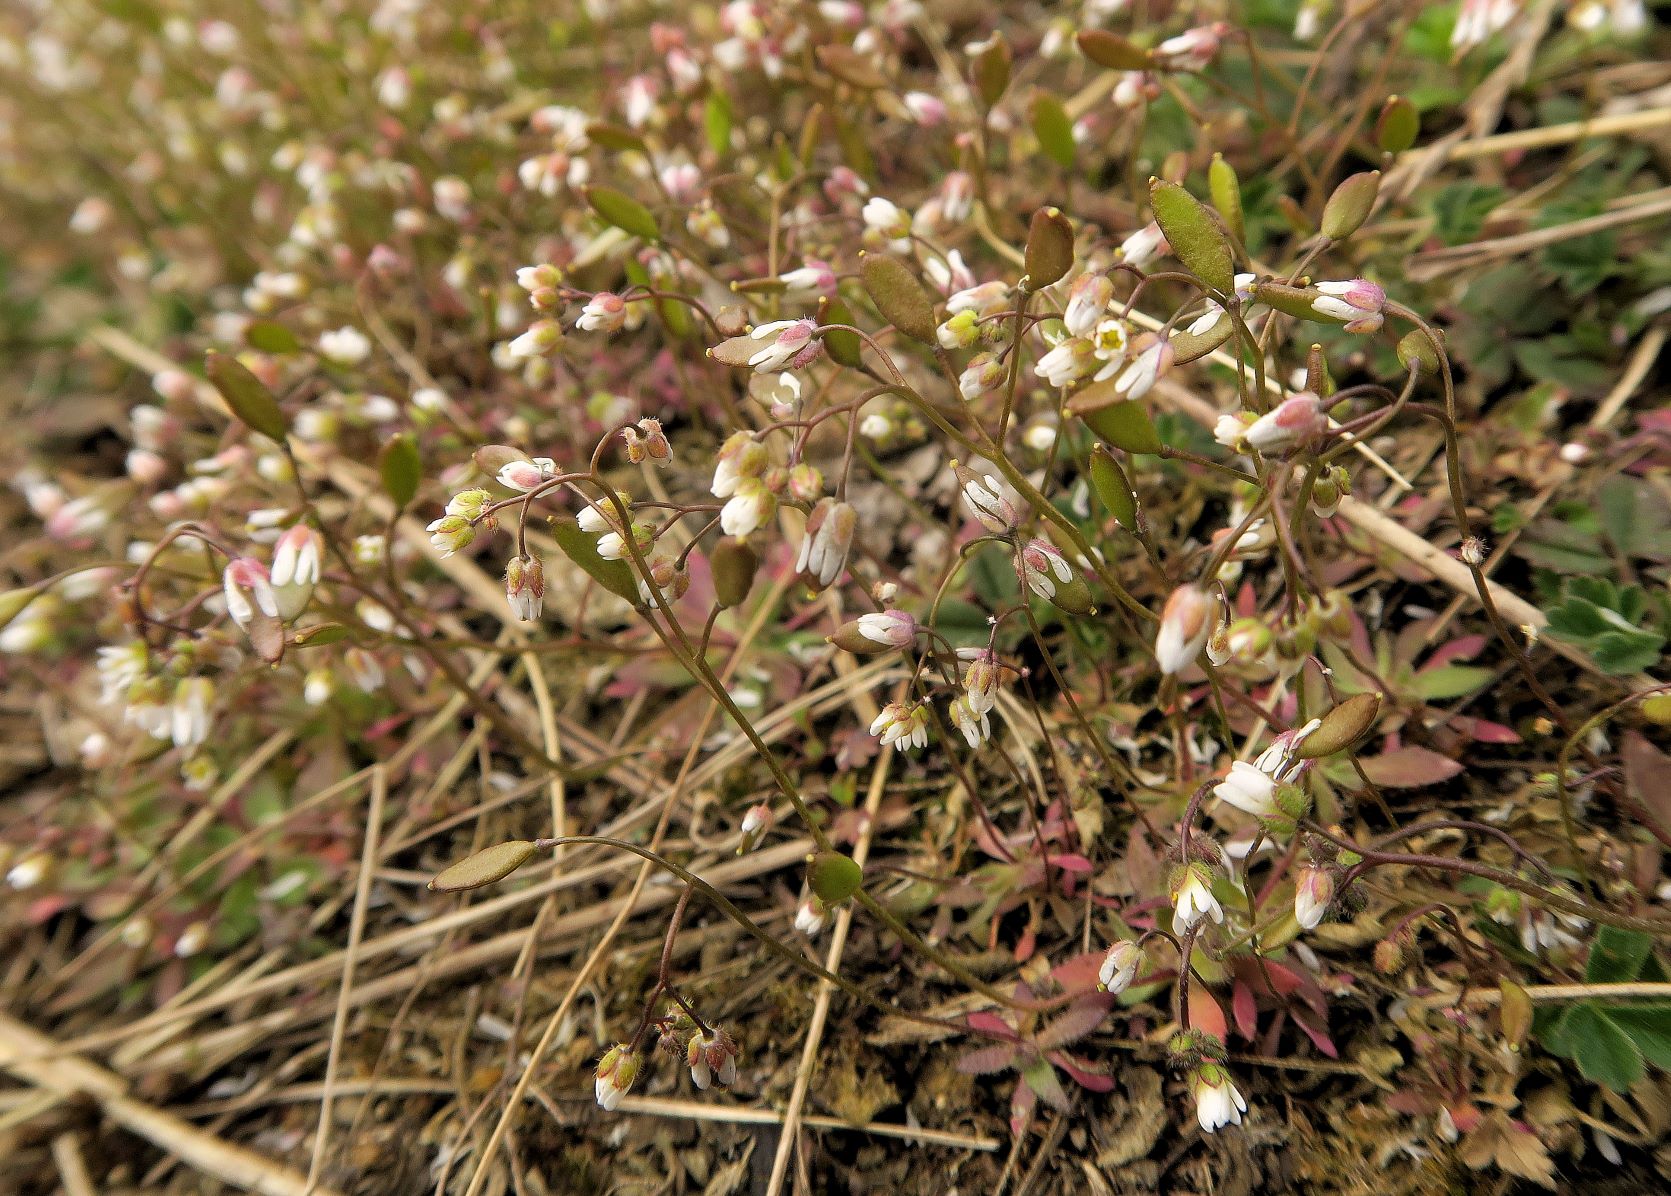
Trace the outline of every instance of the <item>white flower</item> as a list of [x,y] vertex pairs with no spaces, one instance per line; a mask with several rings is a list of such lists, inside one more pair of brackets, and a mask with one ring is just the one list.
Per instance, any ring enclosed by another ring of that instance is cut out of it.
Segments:
[[1082,275],[1071,285],[1062,321],[1072,337],[1087,337],[1103,317],[1114,294],[1113,281],[1101,273],[1088,273]]
[[1053,387],[1064,387],[1091,371],[1095,362],[1095,347],[1089,339],[1070,337],[1062,341],[1040,358],[1034,366],[1034,373]]
[[975,750],[991,738],[989,707],[977,709],[969,694],[957,696],[950,704],[949,713],[953,726],[962,733],[970,748]]
[[894,700],[886,705],[870,726],[871,733],[879,736],[882,747],[892,746],[901,751],[914,747],[919,748],[926,746],[928,737],[926,712],[919,702],[908,704]]
[[1204,917],[1221,924],[1224,919],[1223,909],[1211,891],[1211,874],[1203,864],[1193,864],[1184,869],[1182,877],[1171,895],[1175,910],[1172,928],[1175,935],[1183,936]]
[[1110,947],[1099,969],[1099,988],[1110,993],[1119,994],[1129,987],[1144,959],[1142,950],[1136,943],[1129,940],[1120,940]]
[[795,929],[809,937],[815,936],[822,930],[825,920],[825,909],[821,901],[814,897],[809,897],[798,906],[794,920]]
[[270,582],[278,604],[280,617],[288,621],[295,618],[306,606],[321,575],[321,538],[315,530],[304,524],[295,524],[281,535],[276,545],[270,575]]
[[598,292],[586,303],[575,325],[583,331],[600,331],[608,333],[619,330],[626,322],[626,303],[619,295],[609,292]]
[[1215,604],[1208,594],[1197,586],[1187,585],[1176,588],[1165,603],[1155,646],[1157,661],[1164,674],[1179,675],[1195,661],[1210,635],[1214,621]]
[[1174,356],[1170,341],[1147,333],[1142,340],[1146,347],[1124,368],[1115,381],[1115,391],[1134,401],[1146,394],[1170,367]]
[[623,1096],[630,1090],[640,1067],[639,1057],[625,1044],[617,1044],[606,1053],[597,1068],[595,1078],[595,1100],[605,1111],[613,1111],[618,1107]]
[[1114,376],[1126,360],[1130,349],[1129,331],[1125,322],[1117,317],[1108,317],[1097,323],[1090,338],[1096,359],[1103,363],[1093,376],[1093,381],[1103,381]]
[[924,271],[935,288],[943,295],[961,293],[974,285],[973,275],[965,263],[960,251],[952,249],[943,261],[938,257],[929,257],[924,266]]
[[208,735],[210,712],[214,697],[214,688],[209,679],[204,677],[183,678],[176,687],[169,724],[170,737],[175,746],[185,748],[194,747],[204,742]]
[[832,585],[846,564],[857,524],[857,513],[850,504],[826,497],[818,502],[808,519],[796,564],[796,572],[821,589]]
[[1119,248],[1118,254],[1128,264],[1140,269],[1155,258],[1169,252],[1170,248],[1164,234],[1155,221],[1150,223],[1127,238]]
[[1333,900],[1335,892],[1335,882],[1333,876],[1326,870],[1308,867],[1301,875],[1296,887],[1294,904],[1296,921],[1305,930],[1314,929],[1321,921]]
[[365,360],[371,349],[371,342],[362,332],[351,326],[344,326],[320,335],[317,343],[321,355],[335,364],[347,366],[356,365]]
[[1213,794],[1224,802],[1259,818],[1269,818],[1278,812],[1275,800],[1277,781],[1254,765],[1243,761],[1235,761],[1225,779],[1215,784]]
[[1191,1079],[1191,1089],[1196,1101],[1198,1122],[1205,1132],[1211,1133],[1228,1124],[1241,1124],[1241,1114],[1247,1110],[1247,1103],[1222,1067],[1214,1063],[1206,1063],[1197,1068]]
[[873,612],[862,615],[856,621],[859,632],[867,639],[893,649],[904,649],[913,645],[917,632],[917,625],[913,615],[895,608],[878,612]]
[[765,524],[776,510],[776,498],[759,478],[746,478],[739,481],[733,496],[726,501],[720,512],[721,529],[727,535],[740,538],[745,537]]

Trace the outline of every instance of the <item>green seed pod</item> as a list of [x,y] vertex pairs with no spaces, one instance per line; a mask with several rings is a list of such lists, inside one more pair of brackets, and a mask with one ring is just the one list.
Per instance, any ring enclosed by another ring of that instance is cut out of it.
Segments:
[[861,262],[861,274],[866,291],[882,316],[902,333],[920,342],[931,346],[937,344],[933,300],[909,268],[897,258],[884,255],[866,255]]
[[1153,56],[1150,52],[1115,34],[1102,30],[1083,30],[1076,34],[1076,42],[1082,54],[1091,61],[1107,69],[1119,71],[1141,71],[1150,69],[1153,65]]
[[1161,452],[1163,445],[1147,409],[1141,401],[1120,400],[1103,401],[1109,392],[1100,392],[1087,402],[1081,401],[1094,387],[1081,392],[1068,402],[1067,410],[1079,417],[1104,441],[1127,452],[1154,454]]
[[[838,364],[850,368],[858,368],[861,364],[861,341],[857,333],[844,330],[831,330],[823,334],[823,341],[827,355]],[[844,301],[834,296],[825,296],[820,302],[818,313],[818,325],[840,324],[856,327],[852,313]]]
[[1033,215],[1024,254],[1024,287],[1030,294],[1054,283],[1063,277],[1074,263],[1074,235],[1071,223],[1055,206],[1037,209]]
[[478,888],[504,879],[526,863],[538,850],[536,844],[530,841],[518,840],[498,844],[483,850],[449,867],[429,882],[428,889],[438,892],[457,892]]
[[710,565],[716,599],[722,607],[733,607],[742,605],[751,590],[759,564],[758,555],[745,541],[728,537],[720,541],[710,556]]
[[1305,320],[1317,321],[1321,319],[1311,305],[1320,295],[1315,290],[1276,283],[1263,282],[1256,285],[1254,299],[1284,314]]
[[1353,745],[1369,731],[1378,717],[1383,696],[1378,691],[1351,696],[1322,717],[1320,727],[1301,740],[1295,754],[1299,759],[1316,759],[1331,755]]
[[1244,217],[1238,172],[1216,152],[1208,169],[1209,192],[1214,206],[1233,235],[1239,240],[1245,237]]
[[849,900],[861,888],[863,876],[862,867],[850,857],[831,851],[814,854],[808,861],[808,883],[814,894],[827,906],[833,906]]
[[975,88],[984,108],[991,109],[999,100],[1009,85],[1012,67],[1012,57],[1010,49],[1001,32],[992,34],[985,47],[975,58],[972,69]]
[[1360,228],[1371,212],[1377,197],[1381,175],[1380,170],[1355,174],[1342,181],[1327,200],[1320,224],[1320,231],[1333,241],[1344,241]]
[[211,350],[205,357],[206,374],[235,416],[253,430],[281,444],[286,440],[288,422],[270,390],[246,367],[233,357]]
[[1383,152],[1394,154],[1402,153],[1413,145],[1417,138],[1420,128],[1420,116],[1414,104],[1403,96],[1393,95],[1387,99],[1379,115],[1375,128],[1376,143]]
[[1060,609],[1069,613],[1082,616],[1089,616],[1095,614],[1097,609],[1090,588],[1083,578],[1076,576],[1072,580],[1064,584],[1058,584],[1053,595],[1049,601]]
[[1408,333],[1398,341],[1397,354],[1401,363],[1412,372],[1419,370],[1429,377],[1437,377],[1441,370],[1441,362],[1426,332],[1418,328]]
[[1173,253],[1188,270],[1208,286],[1225,296],[1234,291],[1234,270],[1232,253],[1227,239],[1207,208],[1181,186],[1158,179],[1150,179],[1150,198],[1156,220],[1166,236]]
[[661,238],[653,213],[641,203],[620,191],[605,187],[587,187],[583,193],[588,204],[599,217],[607,223],[631,235],[653,242]]
[[1130,482],[1124,470],[1105,445],[1097,444],[1092,452],[1089,467],[1090,482],[1099,499],[1124,529],[1135,534],[1138,528],[1138,505]]

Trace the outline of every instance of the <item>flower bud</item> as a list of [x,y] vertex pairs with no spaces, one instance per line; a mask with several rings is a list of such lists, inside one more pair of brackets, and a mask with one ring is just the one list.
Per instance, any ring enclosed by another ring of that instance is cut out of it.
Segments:
[[737,1049],[735,1042],[722,1030],[716,1027],[707,1032],[698,1029],[689,1040],[686,1057],[694,1085],[700,1090],[706,1090],[715,1080],[722,1086],[729,1086],[735,1082]]
[[1289,397],[1271,411],[1255,420],[1241,433],[1245,442],[1262,454],[1269,455],[1308,443],[1328,429],[1328,418],[1316,393],[1302,391]]
[[1335,890],[1335,879],[1330,871],[1309,866],[1302,871],[1296,886],[1295,899],[1295,914],[1297,922],[1304,930],[1312,930],[1321,922],[1334,898]]
[[722,539],[710,555],[710,563],[716,599],[721,607],[739,606],[745,601],[754,581],[759,563],[759,557],[746,542],[738,539]]
[[1015,530],[1018,517],[1014,507],[1005,496],[1000,481],[993,475],[979,475],[953,460],[952,468],[959,483],[963,500],[979,522],[991,532],[998,535],[1008,535]]
[[321,574],[322,542],[318,532],[304,524],[296,524],[282,534],[276,545],[269,579],[281,619],[289,621],[297,617],[307,605]]
[[1179,675],[1194,663],[1210,635],[1215,621],[1216,604],[1204,590],[1191,584],[1175,589],[1165,604],[1155,646],[1156,657],[1164,674]]
[[512,610],[521,621],[528,622],[538,621],[542,613],[545,588],[543,565],[538,557],[530,555],[518,555],[509,562],[505,577],[507,600]]
[[1116,995],[1125,991],[1135,978],[1144,960],[1142,949],[1136,943],[1129,940],[1120,940],[1110,947],[1099,969],[1099,989]]
[[616,1044],[604,1055],[597,1068],[595,1078],[595,1097],[599,1105],[607,1111],[615,1111],[623,1096],[631,1089],[641,1065],[638,1055],[626,1044]]
[[887,704],[869,727],[871,734],[879,736],[882,747],[893,746],[901,752],[913,747],[920,748],[926,746],[928,736],[926,711],[920,703],[907,703],[895,701]]
[[816,591],[832,585],[846,566],[857,524],[857,513],[850,504],[826,497],[818,502],[808,518],[796,565],[801,582]]

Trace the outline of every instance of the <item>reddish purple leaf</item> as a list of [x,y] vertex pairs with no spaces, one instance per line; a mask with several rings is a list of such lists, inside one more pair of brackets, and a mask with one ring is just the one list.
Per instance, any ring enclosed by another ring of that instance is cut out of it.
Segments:
[[1001,1043],[974,1049],[958,1059],[955,1065],[959,1072],[969,1075],[984,1075],[1005,1070],[1011,1067],[1015,1061],[1016,1049],[1013,1045]]
[[979,1011],[967,1015],[966,1021],[971,1028],[981,1032],[993,1034],[1010,1041],[1018,1041],[1018,1036],[1014,1029],[996,1015],[986,1011]]
[[1290,1010],[1291,1018],[1311,1040],[1323,1054],[1332,1059],[1339,1059],[1339,1052],[1329,1035],[1323,1029],[1313,1026],[1306,1017],[1296,1011]]
[[1421,671],[1440,666],[1456,660],[1468,660],[1473,658],[1484,648],[1486,640],[1483,635],[1475,634],[1460,637],[1445,644],[1434,650],[1425,663]]
[[1095,1070],[1089,1062],[1064,1052],[1053,1052],[1048,1058],[1084,1088],[1098,1093],[1111,1091],[1115,1085],[1111,1076]]
[[1087,858],[1077,853],[1065,853],[1049,857],[1050,863],[1066,872],[1083,875],[1093,872],[1093,866]]
[[1090,1034],[1102,1023],[1114,998],[1104,993],[1078,1001],[1061,1015],[1048,1024],[1036,1037],[1036,1043],[1041,1049],[1050,1050],[1076,1042]]
[[1232,1009],[1238,1031],[1243,1038],[1252,1040],[1257,1032],[1257,1010],[1255,998],[1252,989],[1243,981],[1238,979],[1234,986],[1232,996]]
[[1406,745],[1360,761],[1363,771],[1375,785],[1386,788],[1415,788],[1436,784],[1455,776],[1464,769],[1460,763],[1431,750],[1416,745]]

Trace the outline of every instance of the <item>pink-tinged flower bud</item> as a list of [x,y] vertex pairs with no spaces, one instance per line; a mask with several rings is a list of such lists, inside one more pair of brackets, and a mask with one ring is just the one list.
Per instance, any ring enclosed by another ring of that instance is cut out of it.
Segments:
[[1116,995],[1125,991],[1135,978],[1144,960],[1142,949],[1136,943],[1129,940],[1119,940],[1110,947],[1099,969],[1099,989]]
[[784,285],[784,297],[791,300],[802,300],[818,296],[832,295],[836,292],[837,282],[834,270],[826,261],[807,258],[801,267],[778,275],[778,281]]
[[1004,494],[1001,483],[994,475],[980,475],[954,461],[952,467],[959,482],[963,500],[977,520],[993,534],[1007,535],[1014,531],[1018,521],[1017,510]]
[[953,249],[943,257],[930,257],[924,264],[924,272],[929,281],[940,294],[945,295],[966,291],[974,286],[974,277],[964,260],[960,251]]
[[427,525],[431,545],[443,558],[448,557],[470,545],[476,537],[476,529],[468,518],[457,515],[445,515]]
[[1190,1080],[1191,1091],[1196,1102],[1198,1123],[1205,1132],[1212,1133],[1228,1124],[1240,1124],[1247,1105],[1242,1095],[1232,1082],[1224,1068],[1216,1062],[1205,1062],[1195,1069]]
[[750,808],[746,813],[740,826],[740,839],[737,854],[743,854],[753,849],[775,823],[775,816],[770,806],[763,802]]
[[772,373],[787,369],[800,369],[817,359],[823,350],[822,341],[814,336],[816,325],[812,320],[803,319],[770,322],[754,329],[749,336],[756,340],[767,340],[766,344],[748,359],[747,363],[759,373]]
[[1239,412],[1220,415],[1214,425],[1213,434],[1215,441],[1224,447],[1236,451],[1242,451],[1247,430],[1255,418],[1250,412]]
[[1021,581],[1039,597],[1049,600],[1054,599],[1060,587],[1066,586],[1074,580],[1075,574],[1064,556],[1054,544],[1040,536],[1028,542],[1022,549],[1019,557]]
[[1164,234],[1157,223],[1151,221],[1148,225],[1129,236],[1118,249],[1118,254],[1126,264],[1141,269],[1155,259],[1170,253],[1170,247]]
[[895,608],[860,616],[857,623],[860,633],[868,639],[886,648],[895,649],[907,649],[914,643],[918,630],[916,620],[907,612]]
[[908,703],[895,701],[887,704],[873,721],[870,727],[871,734],[879,736],[882,747],[892,746],[900,751],[927,746],[927,712],[920,703]]
[[659,419],[645,417],[638,420],[637,431],[642,440],[645,453],[650,460],[659,465],[664,465],[670,462],[672,458],[671,448]]
[[1182,936],[1204,918],[1220,924],[1224,921],[1224,913],[1211,888],[1212,872],[1202,863],[1192,863],[1182,868],[1174,878],[1170,890],[1170,897],[1175,909],[1172,928],[1174,934]]
[[998,389],[1004,382],[1007,371],[1003,363],[992,353],[980,353],[970,360],[960,375],[958,384],[961,397],[967,401],[973,401]]
[[509,462],[498,471],[497,478],[500,484],[510,489],[525,493],[535,489],[557,475],[554,459],[544,457],[537,457],[530,460],[520,460]]
[[823,928],[827,911],[822,902],[815,896],[808,896],[797,908],[794,920],[795,929],[809,937],[815,937]]
[[949,706],[949,718],[953,725],[963,736],[971,749],[977,749],[991,738],[991,728],[989,710],[976,708],[968,695],[964,694],[952,700]]
[[411,266],[410,260],[388,245],[379,243],[369,251],[367,258],[367,267],[376,277],[387,280],[404,276],[410,272]]
[[919,91],[908,92],[901,97],[902,103],[914,121],[926,128],[936,127],[944,123],[947,117],[947,108],[944,102],[934,95]]
[[1194,28],[1160,43],[1153,52],[1156,62],[1174,70],[1185,71],[1198,71],[1210,64],[1218,51],[1228,26],[1221,22]]
[[809,516],[797,560],[796,569],[802,583],[815,590],[821,590],[833,584],[845,568],[857,526],[857,513],[850,504],[826,497],[818,502]]
[[743,538],[764,526],[776,511],[777,498],[770,488],[759,478],[744,478],[739,481],[735,491],[722,508],[720,514],[720,526],[726,535]]
[[1176,588],[1165,603],[1155,647],[1158,662],[1164,674],[1178,675],[1193,664],[1210,635],[1215,618],[1215,602],[1205,591],[1192,585]]
[[952,225],[959,224],[968,218],[972,211],[975,194],[975,184],[972,176],[967,171],[952,171],[945,176],[939,192],[940,214],[944,222]]
[[958,291],[948,298],[946,306],[949,314],[956,315],[966,311],[971,311],[982,317],[997,313],[1005,304],[1008,294],[1008,286],[1001,281],[992,281]]
[[1115,381],[1115,391],[1131,400],[1142,398],[1170,368],[1175,354],[1168,340],[1147,332],[1135,343],[1139,350],[1136,357],[1128,363]]
[[1143,71],[1123,71],[1111,93],[1111,101],[1114,107],[1128,111],[1137,109],[1158,98],[1161,94],[1160,84],[1151,72]]
[[1334,877],[1330,871],[1309,866],[1301,874],[1296,886],[1295,899],[1295,917],[1302,929],[1313,930],[1322,921],[1334,899],[1336,885]]
[[[801,502],[815,502],[824,491],[824,478],[821,470],[807,462],[800,462],[788,471],[784,487],[794,500]],[[772,484],[772,479],[768,476],[767,481],[769,488],[779,489]]]
[[862,177],[846,166],[836,166],[830,173],[823,184],[822,190],[831,203],[840,206],[845,199],[866,196],[869,192],[869,187]]
[[168,462],[163,456],[151,450],[136,448],[129,451],[125,460],[125,469],[130,479],[140,486],[150,486],[161,482],[168,474]]
[[[658,557],[649,562],[650,577],[670,602],[676,602],[688,592],[690,585],[690,575],[688,569],[679,568],[674,560],[666,557]],[[645,578],[639,578],[638,588],[641,599],[646,606],[655,606],[655,595]]]
[[1106,313],[1114,294],[1114,284],[1108,276],[1099,272],[1081,274],[1070,287],[1062,321],[1072,337],[1088,337]]
[[576,327],[584,331],[598,331],[610,333],[620,330],[626,322],[626,302],[620,295],[610,292],[598,292],[589,299],[576,321]]
[[990,711],[995,703],[996,695],[1001,678],[1001,672],[995,653],[989,648],[974,649],[958,649],[958,657],[969,660],[962,680],[971,709],[978,713]]
[[286,621],[295,619],[308,604],[322,571],[322,541],[318,532],[305,524],[296,524],[284,532],[276,543],[269,580],[278,606],[279,617]]
[[706,1090],[713,1081],[727,1087],[735,1082],[737,1046],[728,1034],[716,1027],[707,1033],[699,1029],[692,1035],[687,1048],[687,1061],[694,1085],[700,1090]]
[[562,271],[556,266],[549,263],[517,268],[516,279],[519,286],[531,293],[535,291],[557,289],[563,281]]
[[512,610],[521,621],[530,622],[538,620],[542,613],[545,588],[543,564],[538,557],[518,555],[509,561],[505,577],[507,600]]
[[563,340],[563,329],[555,320],[537,320],[523,333],[506,344],[506,353],[512,362],[523,362],[543,356],[556,348]]
[[279,616],[278,602],[271,585],[266,566],[251,557],[238,557],[229,562],[223,573],[223,587],[228,613],[240,627],[248,628],[259,614],[275,620]]
[[597,1068],[595,1076],[595,1097],[598,1104],[606,1111],[614,1111],[632,1086],[640,1069],[641,1061],[636,1053],[626,1044],[616,1044],[604,1055]]
[[1386,298],[1384,290],[1378,285],[1366,279],[1359,278],[1346,281],[1320,282],[1313,288],[1321,294],[1311,304],[1313,311],[1323,317],[1343,322],[1346,331],[1356,333],[1373,333],[1382,327]]

